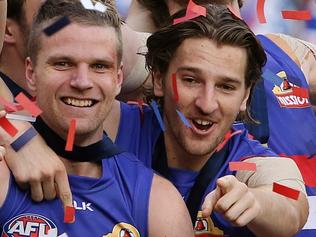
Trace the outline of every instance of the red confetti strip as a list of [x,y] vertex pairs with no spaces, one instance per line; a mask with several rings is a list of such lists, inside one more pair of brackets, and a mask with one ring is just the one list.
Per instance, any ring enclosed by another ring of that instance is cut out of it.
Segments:
[[196,4],[191,0],[190,0],[188,5],[187,7],[186,14],[185,16],[180,18],[174,19],[173,23],[174,25],[191,19],[195,18],[199,16],[206,16],[206,8],[202,6],[200,6]]
[[246,162],[229,162],[229,167],[230,171],[256,171],[256,163]]
[[264,24],[262,23],[266,23],[266,19],[265,17],[264,10],[265,0],[257,0],[257,12],[259,23]]
[[295,11],[286,10],[282,11],[282,16],[284,19],[299,20],[311,20],[312,18],[311,12],[309,10]]
[[222,142],[217,146],[216,151],[217,152],[221,150],[231,138],[232,137],[237,134],[242,133],[242,130],[238,130],[233,133],[232,132],[230,129],[225,135],[224,138],[223,142]]
[[0,117],[0,126],[12,137],[14,137],[18,132],[18,131],[13,125],[6,117],[2,117],[1,119]]
[[21,104],[23,108],[30,112],[34,118],[35,117],[36,117],[42,113],[42,110],[33,102],[26,96],[21,92],[16,96],[15,100]]
[[172,82],[173,86],[174,98],[175,102],[178,102],[179,101],[179,97],[177,87],[177,80],[176,73],[173,73],[172,76]]
[[75,209],[74,207],[66,206],[64,210],[64,223],[74,223],[75,221]]
[[273,192],[275,192],[286,197],[296,200],[298,199],[300,192],[301,191],[296,190],[280,184],[274,182],[273,185]]
[[74,119],[72,119],[70,123],[69,129],[68,131],[67,140],[65,148],[66,151],[72,151],[73,149],[74,140],[75,136],[76,128],[76,120]]

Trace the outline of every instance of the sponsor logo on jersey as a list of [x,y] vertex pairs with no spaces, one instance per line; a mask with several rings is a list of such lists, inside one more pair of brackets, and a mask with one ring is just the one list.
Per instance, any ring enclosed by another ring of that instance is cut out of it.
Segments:
[[282,107],[291,108],[304,108],[309,107],[311,106],[309,100],[308,90],[304,88],[301,88],[294,84],[289,82],[289,80],[288,80],[285,72],[283,71],[282,71],[277,74],[283,81],[280,85],[275,85],[272,91],[276,97],[280,106]]
[[197,217],[194,227],[195,236],[198,237],[229,237],[228,235],[224,235],[224,232],[215,226],[213,222],[210,217],[206,218],[204,218],[202,217],[202,213],[203,212],[199,211]]
[[133,226],[129,224],[121,222],[122,223],[116,224],[113,228],[112,233],[110,233],[102,236],[105,237],[140,237],[140,235],[137,229]]
[[13,218],[6,223],[3,227],[3,229],[1,237],[24,237],[28,236],[31,237],[48,237],[48,231],[56,228],[56,226],[52,221],[45,217],[40,215],[28,213],[26,214],[22,214]]

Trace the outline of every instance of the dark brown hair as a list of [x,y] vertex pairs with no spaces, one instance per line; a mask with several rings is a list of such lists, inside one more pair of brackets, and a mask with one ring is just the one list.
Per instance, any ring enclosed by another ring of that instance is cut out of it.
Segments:
[[[246,23],[232,14],[225,6],[208,4],[204,6],[207,8],[207,13],[206,17],[202,16],[174,25],[169,25],[156,32],[148,38],[147,42],[148,52],[146,55],[146,65],[150,72],[150,73],[159,72],[163,77],[168,69],[170,61],[171,61],[177,49],[185,39],[192,38],[206,38],[212,40],[218,45],[227,45],[239,47],[245,49],[247,54],[247,62],[245,78],[245,85],[252,90],[255,84],[261,76],[262,68],[266,62],[266,56],[262,47],[254,34],[249,28]],[[251,97],[250,95],[247,103],[246,120],[255,121],[251,118],[249,105]]]
[[58,19],[62,17],[66,16],[73,22],[84,25],[93,26],[107,26],[112,27],[115,29],[117,36],[117,50],[119,63],[122,58],[122,39],[120,25],[121,25],[121,21],[114,5],[111,0],[95,0],[92,2],[100,2],[104,4],[107,8],[105,12],[102,12],[94,10],[89,10],[85,9],[79,0],[46,0],[42,5],[33,21],[32,27],[29,39],[28,46],[28,54],[31,58],[34,64],[36,64],[37,57],[38,53],[41,48],[41,36],[43,29],[44,29]]
[[7,17],[16,21],[20,23],[21,22],[25,19],[24,5],[26,0],[8,0],[7,5]]

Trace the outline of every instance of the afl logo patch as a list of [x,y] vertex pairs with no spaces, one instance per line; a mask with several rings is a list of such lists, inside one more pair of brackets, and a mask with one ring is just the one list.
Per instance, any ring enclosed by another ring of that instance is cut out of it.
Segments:
[[23,237],[27,236],[34,237],[47,237],[48,235],[48,230],[56,228],[56,226],[52,221],[45,217],[40,215],[28,213],[26,214],[22,214],[13,218],[6,223],[3,227],[3,229],[1,237]]

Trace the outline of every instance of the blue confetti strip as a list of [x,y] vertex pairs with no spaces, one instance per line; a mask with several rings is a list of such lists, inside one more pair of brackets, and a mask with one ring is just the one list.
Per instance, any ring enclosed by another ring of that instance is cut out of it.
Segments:
[[191,125],[187,119],[180,111],[176,110],[177,113],[186,127],[191,128],[192,128]]
[[269,70],[268,69],[263,72],[262,76],[265,80],[269,81],[275,85],[281,85],[283,81],[282,79]]
[[43,30],[44,32],[47,36],[51,36],[65,27],[71,23],[68,17],[66,16],[65,16],[61,18],[54,22],[54,23]]
[[165,132],[166,129],[165,128],[161,115],[159,111],[158,106],[155,100],[154,99],[151,103],[152,108],[154,111],[156,117],[163,132]]
[[36,130],[32,127],[31,127],[19,137],[13,142],[11,143],[11,147],[17,152],[26,144],[34,137],[37,135],[37,134]]

